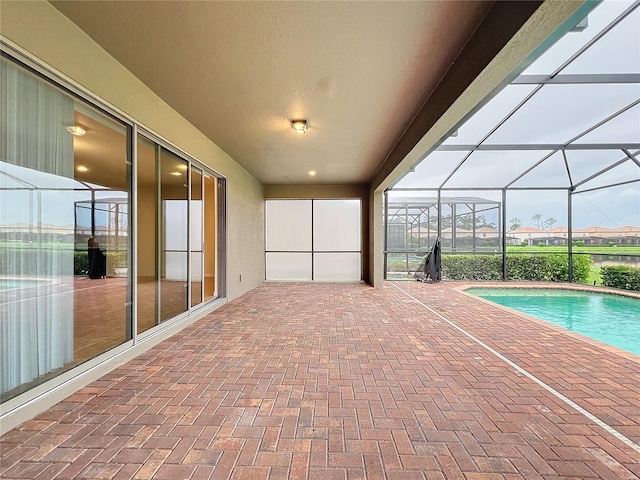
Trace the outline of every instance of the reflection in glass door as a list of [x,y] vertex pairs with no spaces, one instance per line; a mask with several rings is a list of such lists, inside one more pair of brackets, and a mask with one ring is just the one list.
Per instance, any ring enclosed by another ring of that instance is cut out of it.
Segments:
[[189,209],[190,225],[190,249],[191,257],[190,261],[191,269],[190,273],[191,283],[191,305],[192,307],[202,303],[203,295],[202,269],[203,255],[203,216],[202,173],[200,169],[192,167],[191,172],[191,201]]
[[160,289],[160,321],[164,321],[186,311],[188,307],[187,296],[187,277],[188,207],[188,190],[187,186],[188,166],[187,162],[169,151],[161,148],[160,161],[161,232],[160,237],[161,241],[160,264],[161,268]]
[[158,244],[157,240],[158,224],[158,164],[156,158],[159,154],[159,147],[152,142],[142,137],[138,137],[137,146],[137,193],[138,197],[137,226],[137,334],[141,333],[157,325],[159,281],[158,270]]
[[203,218],[205,219],[204,224],[204,302],[217,297],[216,280],[216,272],[217,232],[218,205],[217,196],[217,179],[214,177],[205,173],[204,176],[204,213]]
[[95,109],[2,56],[0,60],[0,119],[2,134],[0,145],[0,277],[3,285],[0,289],[0,404],[48,380],[131,339],[130,280],[128,276],[131,185],[127,138],[131,135],[128,125],[100,110]]
[[198,166],[192,165],[190,169],[188,161],[140,135],[137,141],[137,177],[138,199],[137,234],[137,270],[137,333],[142,333],[163,322],[217,297],[216,272],[218,203],[217,198],[218,179]]

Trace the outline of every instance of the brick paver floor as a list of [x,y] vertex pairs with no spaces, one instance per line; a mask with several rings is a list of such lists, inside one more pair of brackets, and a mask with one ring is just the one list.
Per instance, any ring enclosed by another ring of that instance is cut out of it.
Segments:
[[0,478],[59,478],[252,479],[369,479],[404,480],[439,478],[485,479],[586,478],[639,478],[640,468],[640,357],[624,354],[464,295],[445,283],[434,285],[398,281],[377,289],[361,284],[287,284],[265,283],[83,389],[41,415],[2,436]]

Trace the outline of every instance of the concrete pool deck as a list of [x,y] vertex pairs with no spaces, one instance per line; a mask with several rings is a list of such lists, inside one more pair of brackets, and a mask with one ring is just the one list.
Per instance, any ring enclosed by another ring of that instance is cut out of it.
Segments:
[[376,289],[363,284],[296,284],[266,283],[221,308],[0,438],[0,478],[313,479],[387,479],[464,478],[469,479],[532,478],[640,478],[640,358],[460,292],[461,283],[388,282]]

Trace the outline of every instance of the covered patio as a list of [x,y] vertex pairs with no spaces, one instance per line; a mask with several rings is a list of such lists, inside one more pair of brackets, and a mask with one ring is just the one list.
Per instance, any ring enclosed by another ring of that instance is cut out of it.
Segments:
[[640,473],[640,358],[476,299],[460,291],[461,284],[449,282],[431,285],[414,282],[386,282],[381,289],[361,284],[326,284],[264,283],[62,401],[48,411],[10,431],[0,439],[1,478],[311,479],[540,478],[636,478]]

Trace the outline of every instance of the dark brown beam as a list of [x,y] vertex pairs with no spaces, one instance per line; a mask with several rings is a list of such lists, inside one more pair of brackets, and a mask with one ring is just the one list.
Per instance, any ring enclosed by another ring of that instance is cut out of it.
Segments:
[[421,107],[394,147],[388,154],[371,180],[371,188],[374,189],[384,181],[438,120],[462,94],[482,71],[521,28],[543,2],[539,1],[497,1],[492,6],[453,64],[434,91],[426,98]]

